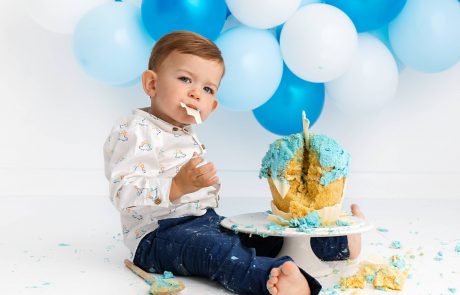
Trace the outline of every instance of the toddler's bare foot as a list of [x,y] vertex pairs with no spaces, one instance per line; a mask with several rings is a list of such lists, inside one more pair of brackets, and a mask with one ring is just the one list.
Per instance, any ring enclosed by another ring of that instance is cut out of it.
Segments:
[[[348,244],[350,255],[350,259],[356,259],[359,255],[361,251],[361,234],[354,234],[352,235],[348,235]],[[357,204],[353,204],[352,203],[351,208],[352,215],[363,219],[365,218],[358,205]]]
[[287,261],[278,268],[273,268],[270,274],[270,278],[267,282],[267,288],[270,294],[275,295],[310,295],[310,289],[307,281],[300,271],[296,264],[291,261]]
[[363,214],[360,209],[360,207],[356,204],[351,204],[351,208],[352,214],[353,215],[360,218],[365,219],[364,215]]

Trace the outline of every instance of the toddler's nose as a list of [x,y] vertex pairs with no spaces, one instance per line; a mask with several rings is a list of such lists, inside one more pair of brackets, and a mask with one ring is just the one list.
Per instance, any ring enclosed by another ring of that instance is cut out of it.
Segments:
[[200,100],[200,95],[199,91],[195,89],[191,89],[189,93],[189,96],[194,99],[199,100]]

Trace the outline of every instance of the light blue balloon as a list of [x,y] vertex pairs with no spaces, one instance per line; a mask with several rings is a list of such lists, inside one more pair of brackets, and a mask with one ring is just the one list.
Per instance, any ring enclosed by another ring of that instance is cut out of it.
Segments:
[[142,22],[139,8],[132,4],[125,2],[114,1],[100,6],[89,12],[80,20],[76,27],[73,37],[73,47],[75,56],[78,62],[86,73],[96,79],[112,85],[129,85],[130,82],[138,80],[142,73],[147,67],[151,49],[154,44],[154,40],[149,36],[144,27]]
[[399,15],[389,26],[389,34],[390,42],[394,51],[400,60],[407,66],[420,71],[427,72],[437,72],[442,71],[457,63],[460,59],[460,3],[456,0],[408,0],[406,5]]
[[249,111],[265,103],[275,92],[281,80],[283,71],[283,62],[280,48],[275,36],[270,31],[246,27],[247,26],[240,26],[224,32],[217,40],[216,42],[222,53],[224,60],[226,69],[217,96],[220,103],[226,108],[237,111]]
[[192,31],[202,35],[212,40],[217,38],[225,22],[228,10],[224,0],[143,0],[141,8],[143,21],[148,31],[153,38],[157,40],[164,35],[173,31],[182,30]]
[[258,122],[267,130],[275,134],[283,136],[301,132],[303,130],[302,123],[302,111],[305,111],[311,126],[316,122],[322,112],[325,96],[325,88],[323,83],[313,83],[300,79],[295,75],[285,66],[283,72],[282,80],[274,95],[265,104],[252,111]]

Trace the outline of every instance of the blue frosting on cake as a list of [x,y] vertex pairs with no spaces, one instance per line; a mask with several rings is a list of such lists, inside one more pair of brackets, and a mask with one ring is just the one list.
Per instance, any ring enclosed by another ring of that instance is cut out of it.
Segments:
[[259,175],[260,178],[269,178],[269,170],[272,177],[284,180],[284,173],[285,168],[295,155],[299,149],[304,147],[304,138],[302,133],[294,134],[278,139],[271,144],[270,143],[269,149],[264,157],[262,161],[262,166]]
[[[330,171],[324,171],[319,183],[325,186],[334,181],[342,177],[346,177],[349,171],[348,167],[350,159],[350,155],[333,139],[324,135],[310,133],[310,150],[315,152],[319,157],[319,162],[322,167],[329,167],[334,168]],[[259,175],[260,178],[269,178],[269,170],[271,176],[280,180],[284,180],[284,171],[286,167],[300,149],[304,147],[304,137],[303,133],[298,133],[278,139],[270,145],[268,150],[262,161],[262,166]]]
[[333,139],[324,135],[310,135],[310,148],[316,152],[319,156],[319,161],[322,167],[334,167],[330,172],[325,171],[319,182],[324,186],[342,177],[346,177],[349,171],[348,167],[350,159],[350,155]]

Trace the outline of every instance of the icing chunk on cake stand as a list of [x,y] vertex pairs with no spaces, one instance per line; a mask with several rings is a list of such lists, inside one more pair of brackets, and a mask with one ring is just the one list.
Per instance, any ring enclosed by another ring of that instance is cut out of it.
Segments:
[[248,234],[259,235],[264,237],[271,236],[279,236],[284,238],[283,246],[278,256],[290,256],[295,262],[300,267],[312,276],[319,277],[328,275],[332,273],[332,268],[327,264],[319,259],[314,253],[311,247],[310,242],[311,237],[330,237],[361,233],[370,230],[373,226],[367,221],[354,216],[344,215],[340,216],[340,220],[347,225],[335,225],[304,229],[300,232],[298,228],[291,228],[288,226],[281,226],[269,220],[273,215],[266,212],[256,212],[243,214],[225,218],[220,224],[224,227],[239,232]]

